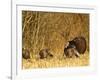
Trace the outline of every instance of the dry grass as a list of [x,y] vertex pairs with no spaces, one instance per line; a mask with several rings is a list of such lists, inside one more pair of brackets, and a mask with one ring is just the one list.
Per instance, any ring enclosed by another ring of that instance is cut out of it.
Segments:
[[68,58],[58,57],[60,58],[55,57],[51,59],[44,59],[40,60],[42,59],[37,59],[35,58],[27,60],[23,59],[23,69],[27,69],[36,68],[48,68],[61,67],[75,67],[84,66],[88,66],[89,64],[89,55],[87,51],[86,53],[82,55],[78,58],[74,57],[75,58]]
[[[26,11],[22,11],[22,43],[22,47],[27,48],[31,54],[31,58],[32,59],[28,60],[23,59],[22,64],[24,69],[29,68],[40,68],[53,67],[57,67],[74,66],[85,66],[89,64],[89,14],[69,13],[62,13],[48,12],[44,12]],[[67,41],[72,40],[72,39],[77,36],[81,36],[85,37],[87,44],[87,49],[86,53],[79,58],[75,58],[67,59],[63,58],[63,52],[64,46]],[[38,54],[41,49],[45,49],[43,48],[50,48],[50,49],[54,56],[51,60],[51,58],[49,58],[42,60],[38,59]]]

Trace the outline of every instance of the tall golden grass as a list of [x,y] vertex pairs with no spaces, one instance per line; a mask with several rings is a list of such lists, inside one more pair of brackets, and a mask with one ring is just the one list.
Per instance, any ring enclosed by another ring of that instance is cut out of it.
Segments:
[[[48,12],[30,11],[22,11],[22,46],[23,48],[27,48],[31,54],[31,59],[29,61],[24,59],[22,61],[23,67],[28,68],[36,68],[55,67],[66,66],[70,65],[70,66],[74,64],[77,66],[81,66],[82,65],[84,66],[89,64],[89,14],[72,13]],[[85,37],[87,44],[87,50],[84,55],[82,55],[83,57],[76,59],[64,59],[63,56],[63,52],[64,46],[67,41],[71,40],[75,37],[78,37],[76,36],[81,36]],[[54,57],[53,59],[46,59],[42,60],[38,59],[38,54],[41,49],[45,49],[43,48],[50,48],[50,51],[53,53]],[[76,64],[75,62],[76,60]],[[30,67],[27,67],[28,66]]]

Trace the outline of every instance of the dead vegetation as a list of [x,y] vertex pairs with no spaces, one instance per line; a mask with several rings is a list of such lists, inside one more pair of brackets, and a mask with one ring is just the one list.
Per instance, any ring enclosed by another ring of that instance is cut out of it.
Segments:
[[[48,12],[44,12],[26,11],[22,11],[22,47],[28,49],[30,53],[31,58],[28,60],[23,59],[22,62],[23,69],[24,68],[40,68],[57,67],[74,66],[85,66],[89,64],[89,14],[71,13],[62,13]],[[63,57],[64,46],[67,41],[71,40],[75,37],[78,37],[76,36],[81,36],[85,37],[87,44],[87,50],[84,55],[81,55],[80,58],[76,58],[66,59]],[[39,51],[45,48],[49,48],[52,53],[53,53],[54,57],[52,58],[51,58],[40,60],[38,56]]]

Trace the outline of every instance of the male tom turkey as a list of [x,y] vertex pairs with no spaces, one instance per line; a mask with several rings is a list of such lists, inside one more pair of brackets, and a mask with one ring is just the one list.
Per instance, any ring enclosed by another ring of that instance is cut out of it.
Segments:
[[84,37],[76,37],[71,41],[69,41],[69,45],[74,45],[75,46],[77,51],[81,54],[82,53],[83,54],[86,50],[86,41]]
[[77,51],[75,46],[73,45],[72,45],[68,44],[70,45],[65,45],[64,50],[64,55],[67,57],[72,58],[74,56],[79,57],[80,56],[78,51]]

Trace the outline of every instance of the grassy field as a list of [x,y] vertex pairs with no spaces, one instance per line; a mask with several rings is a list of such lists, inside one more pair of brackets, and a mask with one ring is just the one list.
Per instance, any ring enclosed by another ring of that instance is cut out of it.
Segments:
[[27,69],[38,68],[49,68],[62,67],[75,67],[84,66],[88,66],[89,64],[89,55],[87,51],[86,53],[82,55],[78,58],[74,57],[76,58],[70,58],[56,57],[49,59],[44,59],[40,60],[42,59],[36,59],[36,58],[25,60],[24,58],[22,62],[23,62],[23,69]]
[[[80,66],[85,66],[89,65],[89,14],[71,13],[64,13],[48,12],[44,12],[26,11],[22,11],[22,47],[28,49],[30,53],[31,58],[27,60],[26,59],[22,59],[22,65],[23,69],[36,68],[41,68],[58,67],[63,67]],[[63,57],[64,47],[65,43],[66,43],[70,40],[78,36],[83,36],[86,40],[87,45],[87,49],[85,53],[78,58],[65,58]],[[44,48],[48,48],[50,49],[54,56],[53,58],[49,58],[41,60],[42,59],[39,59],[38,55],[41,49],[46,49]]]

